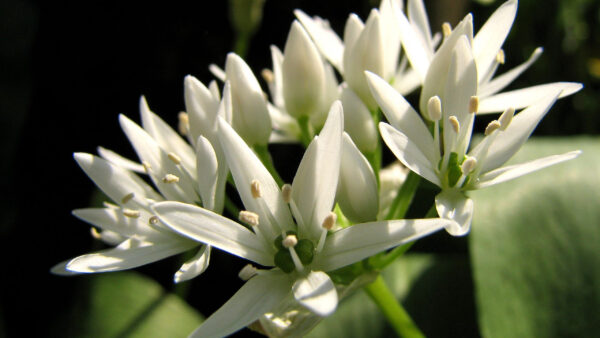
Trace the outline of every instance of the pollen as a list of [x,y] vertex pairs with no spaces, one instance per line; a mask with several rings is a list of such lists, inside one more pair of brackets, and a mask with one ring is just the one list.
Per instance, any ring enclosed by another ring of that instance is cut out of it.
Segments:
[[289,184],[284,184],[282,187],[282,197],[285,203],[290,203],[291,199],[292,190],[292,186]]
[[478,96],[471,96],[469,103],[468,110],[469,108],[469,113],[473,114],[477,113],[479,104],[479,100]]
[[267,82],[269,84],[274,82],[274,75],[272,71],[268,69],[263,69],[261,73],[262,76],[266,83]]
[[246,281],[253,277],[253,276],[257,275],[258,271],[257,268],[250,264],[248,264],[242,268],[238,274],[238,277],[244,281]]
[[455,133],[458,134],[460,130],[460,124],[456,116],[453,115],[448,118],[448,119]]
[[251,191],[253,198],[255,198],[256,199],[261,197],[262,196],[261,191],[260,182],[257,180],[255,179],[251,181]]
[[337,220],[337,216],[334,212],[330,212],[325,218],[322,223],[322,228],[326,229],[327,230],[331,230],[335,225]]
[[187,135],[189,131],[189,115],[183,111],[178,114],[178,128],[179,132],[183,135]]
[[475,168],[477,164],[477,161],[475,157],[467,157],[467,160],[466,158],[461,166],[461,169],[464,175],[467,175],[472,172]]
[[492,133],[501,127],[501,125],[499,121],[497,120],[493,120],[495,121],[490,122],[486,128],[484,134],[486,136],[490,135]]
[[496,57],[496,62],[499,64],[504,64],[505,62],[505,54],[503,50],[504,49],[500,49],[497,54]]
[[132,200],[135,196],[136,195],[132,192],[128,194],[123,197],[121,201],[122,204],[125,204]]
[[150,173],[148,172],[152,171],[152,167],[149,162],[145,161],[142,161],[142,164],[146,173]]
[[451,23],[445,22],[442,25],[442,29],[443,35],[444,37],[448,37],[452,32],[452,28],[450,24]]
[[90,229],[90,233],[93,238],[96,239],[100,240],[102,237],[99,231],[95,227],[91,227]]
[[245,210],[243,210],[239,212],[238,219],[243,222],[253,227],[257,226],[259,223],[259,215],[253,212]]
[[500,129],[503,131],[507,129],[507,128],[511,122],[514,116],[515,110],[514,108],[507,108],[499,118],[498,120],[500,124]]
[[427,104],[428,109],[429,117],[432,121],[438,121],[440,120],[442,116],[442,112],[441,101],[439,97],[440,96],[432,96],[428,101],[428,106]]
[[291,248],[295,247],[298,242],[296,235],[292,234],[288,235],[282,240],[282,246],[285,248]]
[[123,209],[123,213],[126,217],[133,218],[139,218],[140,216],[140,211],[131,209]]
[[162,181],[169,184],[171,183],[175,183],[179,182],[179,177],[173,174],[167,174],[163,177]]
[[178,165],[181,163],[181,158],[177,155],[171,152],[172,153],[168,153],[168,158],[173,162]]

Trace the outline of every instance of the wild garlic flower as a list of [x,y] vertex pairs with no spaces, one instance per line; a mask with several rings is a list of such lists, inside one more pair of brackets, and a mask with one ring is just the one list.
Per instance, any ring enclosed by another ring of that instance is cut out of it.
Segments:
[[[224,187],[219,185],[223,178],[219,178],[219,163],[214,149],[206,138],[199,136],[195,143],[195,149],[186,142],[160,118],[150,110],[143,96],[140,105],[143,128],[124,116],[120,116],[121,126],[140,158],[141,165],[121,157],[113,152],[100,148],[100,153],[104,158],[84,153],[75,153],[74,158],[84,171],[115,204],[106,204],[106,208],[95,208],[77,209],[72,212],[75,216],[93,225],[92,234],[110,244],[117,244],[115,248],[84,255],[59,264],[53,268],[53,272],[63,274],[117,271],[138,267],[198,247],[198,243],[176,233],[165,227],[149,206],[158,201],[172,200],[198,204],[220,213],[223,207]],[[210,247],[201,244],[197,254],[177,271],[174,280],[180,282],[195,277],[207,268],[210,255]],[[182,132],[189,133],[189,118],[184,113],[181,117]],[[137,175],[146,174],[154,184],[158,192]]]
[[[420,116],[401,95],[384,80],[372,73],[367,74],[373,95],[390,123],[380,123],[380,132],[385,142],[400,161],[413,171],[443,189],[436,197],[436,208],[441,217],[454,219],[459,225],[454,224],[446,230],[453,235],[465,235],[469,230],[473,213],[473,203],[464,192],[493,185],[576,157],[579,151],[546,157],[518,165],[503,166],[516,152],[527,139],[539,122],[562,92],[561,88],[549,88],[545,96],[516,115],[513,108],[507,109],[498,120],[492,121],[485,130],[485,136],[482,141],[468,152],[475,115],[478,111],[477,82],[477,69],[472,49],[467,36],[463,34],[456,44],[450,57],[449,69],[439,75],[441,89],[428,99],[425,121]],[[432,134],[426,122],[431,121]]]
[[297,303],[320,316],[327,316],[335,310],[338,300],[336,288],[327,272],[361,260],[383,250],[419,238],[455,222],[450,220],[434,219],[384,221],[358,224],[344,229],[338,229],[333,208],[342,154],[343,113],[340,102],[335,102],[332,107],[322,131],[308,146],[292,184],[280,188],[261,162],[239,135],[224,120],[219,123],[219,139],[226,155],[238,191],[246,209],[238,216],[249,228],[208,210],[191,204],[175,202],[161,202],[153,205],[153,209],[164,223],[177,232],[190,238],[213,246],[272,269],[245,268],[240,274],[247,282],[232,298],[206,320],[192,335],[200,337],[219,337],[231,334],[274,310],[291,294]]

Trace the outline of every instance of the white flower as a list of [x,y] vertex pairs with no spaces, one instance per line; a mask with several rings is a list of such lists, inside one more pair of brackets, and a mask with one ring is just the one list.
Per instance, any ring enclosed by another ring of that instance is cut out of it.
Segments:
[[[197,140],[195,150],[161,119],[150,111],[143,96],[140,105],[143,128],[139,126],[124,116],[120,116],[121,125],[140,158],[142,165],[123,158],[113,152],[100,148],[99,152],[105,159],[84,153],[75,153],[74,158],[84,171],[115,204],[107,204],[105,208],[90,208],[73,210],[74,215],[100,229],[93,228],[92,235],[110,244],[117,244],[116,248],[80,256],[59,264],[52,271],[61,274],[117,271],[137,267],[198,247],[197,243],[175,233],[163,225],[150,208],[151,203],[168,199],[191,203],[202,203],[207,208],[220,212],[223,204],[224,193],[218,183],[222,180],[217,177],[219,172],[217,157],[210,142],[201,135]],[[201,273],[207,268],[210,255],[210,246],[202,245],[195,257],[185,263],[175,275],[175,282],[187,280]],[[158,193],[134,172],[146,173],[159,191]]]
[[550,88],[544,97],[514,116],[514,109],[507,109],[498,120],[491,122],[486,130],[484,139],[475,147],[467,153],[471,139],[474,118],[477,111],[477,71],[474,58],[467,38],[464,34],[456,44],[452,52],[447,73],[440,74],[439,91],[427,101],[427,119],[433,123],[433,136],[419,115],[402,96],[384,80],[372,73],[367,74],[373,94],[391,125],[380,122],[380,131],[384,141],[401,162],[419,175],[442,188],[442,192],[436,197],[436,208],[441,217],[455,219],[461,226],[446,228],[453,235],[465,235],[469,230],[473,212],[473,203],[463,192],[493,185],[575,157],[580,153],[576,151],[547,157],[526,163],[502,167],[516,152],[527,139],[538,123],[562,92],[562,88]]
[[176,231],[200,242],[206,243],[261,265],[274,268],[270,270],[243,271],[242,275],[247,278],[255,274],[232,298],[206,320],[192,335],[204,337],[218,337],[230,334],[251,323],[263,315],[275,309],[291,293],[297,302],[317,315],[324,316],[331,314],[337,306],[338,297],[334,284],[326,272],[348,265],[386,249],[424,236],[445,226],[449,226],[454,221],[437,219],[419,220],[399,220],[358,224],[335,232],[335,215],[331,212],[334,202],[341,158],[343,120],[341,104],[337,101],[332,107],[321,134],[310,143],[300,164],[292,185],[285,185],[281,190],[257,157],[227,123],[220,122],[219,138],[224,149],[240,196],[247,210],[239,214],[241,219],[250,225],[250,229],[205,209],[188,204],[173,202],[156,203],[153,208],[163,222]]

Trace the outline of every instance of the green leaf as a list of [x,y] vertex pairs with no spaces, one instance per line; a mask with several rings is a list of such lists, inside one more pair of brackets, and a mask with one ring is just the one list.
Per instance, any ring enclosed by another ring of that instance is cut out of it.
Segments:
[[511,162],[518,163],[538,157],[580,149],[584,152],[579,158],[472,194],[475,204],[475,212],[470,241],[480,327],[484,337],[571,337],[594,336],[600,332],[600,321],[597,316],[600,305],[600,257],[599,253],[600,230],[600,140],[596,138],[572,138],[568,139],[531,139]]
[[76,334],[80,337],[186,337],[201,324],[204,318],[177,296],[165,292],[161,286],[151,279],[135,272],[119,272],[107,274],[95,275],[90,281],[90,298],[79,320],[83,320],[81,331]]

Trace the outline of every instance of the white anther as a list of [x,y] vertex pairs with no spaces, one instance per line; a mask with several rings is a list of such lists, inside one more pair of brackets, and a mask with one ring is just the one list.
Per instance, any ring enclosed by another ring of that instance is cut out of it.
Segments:
[[123,214],[127,217],[134,218],[136,218],[140,217],[140,211],[136,210],[128,209],[123,209]]
[[501,127],[501,125],[499,121],[497,120],[493,120],[495,121],[490,122],[486,128],[484,134],[486,136],[490,135],[492,133]]
[[91,227],[90,230],[91,236],[96,239],[100,240],[102,237],[100,233],[95,227]]
[[259,223],[259,215],[253,212],[245,210],[243,210],[239,212],[238,219],[243,222],[253,227],[257,226]]
[[154,225],[158,224],[159,220],[160,219],[156,216],[151,216],[148,221],[148,222],[150,225]]
[[145,161],[142,161],[142,164],[147,174],[148,173],[152,170],[152,167],[149,162]]
[[442,25],[442,29],[443,35],[444,37],[448,37],[452,32],[452,28],[450,24],[451,23],[445,22]]
[[253,277],[253,276],[257,275],[258,271],[257,268],[250,264],[248,264],[242,268],[238,274],[238,277],[244,281],[246,281]]
[[464,161],[461,166],[461,169],[464,175],[467,175],[472,172],[475,168],[477,164],[477,161],[475,157],[467,157]]
[[337,220],[337,216],[334,212],[330,212],[325,218],[322,223],[322,228],[326,229],[327,230],[332,230],[335,225]]
[[172,153],[168,153],[168,158],[173,162],[178,165],[181,163],[181,158],[177,155],[171,152]]
[[449,121],[451,126],[456,134],[458,134],[460,130],[460,124],[456,116],[453,115],[448,118]]
[[291,235],[287,235],[282,241],[282,246],[285,248],[291,248],[295,247],[298,242],[296,235],[290,234]]
[[474,114],[478,112],[479,100],[478,96],[472,96],[469,101],[469,107],[468,105],[469,113]]
[[187,135],[189,131],[189,116],[188,114],[184,112],[180,112],[178,115],[178,119],[179,121],[178,126],[179,132],[183,135]]
[[262,76],[265,81],[270,84],[274,82],[274,75],[272,71],[268,69],[263,69],[261,73]]
[[162,181],[169,184],[171,183],[175,183],[179,182],[179,177],[175,175],[171,174],[167,174],[163,177]]
[[122,204],[125,204],[132,200],[135,196],[136,195],[132,192],[128,194],[123,197],[121,201]]
[[260,182],[257,180],[255,179],[251,181],[251,192],[254,199],[259,198],[262,196],[261,191]]
[[500,128],[502,131],[506,130],[510,123],[511,123],[513,116],[514,118],[515,109],[513,108],[507,108],[499,118],[498,120],[500,124]]
[[432,96],[428,101],[428,112],[430,120],[434,121],[438,121],[440,120],[442,116],[442,112],[441,101],[439,97],[440,96]]
[[292,186],[289,184],[284,184],[282,187],[282,197],[285,203],[290,203],[292,196],[291,198],[292,190]]
[[496,62],[499,64],[504,64],[505,62],[505,54],[503,50],[504,49],[500,49],[497,54],[496,57]]

